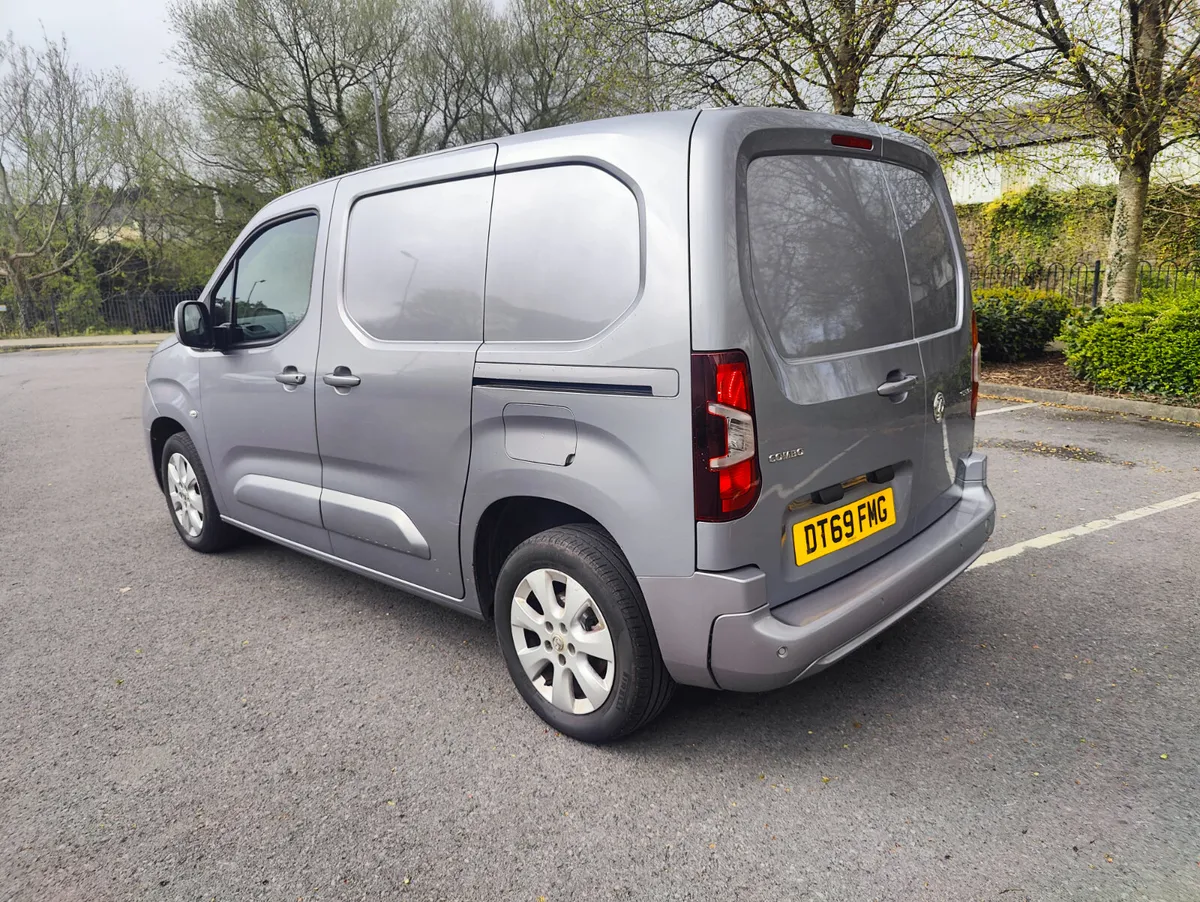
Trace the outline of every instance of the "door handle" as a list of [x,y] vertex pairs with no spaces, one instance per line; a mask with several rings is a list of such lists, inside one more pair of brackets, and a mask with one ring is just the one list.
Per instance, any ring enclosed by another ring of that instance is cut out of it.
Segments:
[[888,373],[887,380],[876,389],[879,396],[903,400],[896,397],[907,393],[918,383],[918,377],[912,374],[906,375],[898,370]]
[[326,384],[339,389],[348,389],[357,386],[361,383],[361,379],[352,373],[348,367],[342,366],[337,366],[332,373],[323,374],[322,379]]
[[286,386],[297,386],[303,384],[306,380],[305,374],[298,371],[296,367],[292,366],[286,366],[283,371],[275,375],[275,380],[280,383]]

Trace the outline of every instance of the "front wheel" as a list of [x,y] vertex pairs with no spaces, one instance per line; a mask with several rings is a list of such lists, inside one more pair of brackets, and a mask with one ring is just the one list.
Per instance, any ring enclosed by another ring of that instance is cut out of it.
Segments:
[[497,635],[510,673],[522,697],[539,716],[557,730],[582,741],[600,743],[616,739],[643,726],[659,714],[670,699],[674,685],[663,663],[638,584],[624,556],[608,534],[593,525],[573,525],[549,529],[525,541],[510,554],[499,574],[494,610]]
[[169,437],[164,445],[161,461],[162,484],[172,522],[183,541],[192,549],[206,553],[222,550],[235,542],[238,534],[235,528],[222,521],[206,473],[191,438],[184,431]]

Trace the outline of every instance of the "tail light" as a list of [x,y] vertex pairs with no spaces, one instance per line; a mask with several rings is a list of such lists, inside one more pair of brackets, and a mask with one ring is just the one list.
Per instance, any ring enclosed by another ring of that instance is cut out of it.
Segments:
[[978,338],[978,329],[975,315],[972,311],[971,330],[971,345],[972,349],[971,364],[971,378],[972,382],[971,389],[970,415],[972,419],[976,418],[978,405],[979,392],[981,377],[981,349]]
[[757,455],[752,395],[748,360],[742,351],[692,354],[693,439],[693,467],[696,520],[717,522],[735,519],[748,511],[758,498],[761,482]]

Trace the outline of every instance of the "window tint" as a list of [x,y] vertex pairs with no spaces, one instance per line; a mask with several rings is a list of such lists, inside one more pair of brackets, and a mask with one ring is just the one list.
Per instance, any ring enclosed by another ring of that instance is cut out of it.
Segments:
[[891,165],[888,173],[907,262],[913,313],[917,335],[925,335],[953,328],[957,322],[958,302],[958,288],[954,255],[942,210],[927,179],[921,173]]
[[277,338],[289,331],[302,319],[308,307],[311,292],[318,222],[316,215],[308,215],[278,224],[259,234],[240,254],[236,266],[234,288],[235,321],[241,341],[250,342]]
[[779,352],[786,357],[808,357],[848,352],[912,339],[913,331],[905,264],[884,176],[885,165],[874,161],[837,156],[792,155],[760,157],[749,162],[746,193],[752,283],[760,311]]
[[591,166],[572,165],[500,174],[496,180],[488,262],[485,336],[488,341],[573,340],[591,337],[616,320],[633,302],[640,286],[641,246],[637,200],[627,187],[611,175]]
[[349,218],[343,288],[346,311],[368,335],[384,340],[479,340],[482,336],[483,290],[493,178],[487,177],[412,188],[363,198],[354,204]]

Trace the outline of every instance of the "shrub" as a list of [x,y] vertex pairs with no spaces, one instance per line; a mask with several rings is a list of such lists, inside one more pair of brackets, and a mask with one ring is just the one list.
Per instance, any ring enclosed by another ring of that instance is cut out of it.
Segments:
[[983,359],[991,361],[1006,362],[1018,361],[1043,352],[1047,343],[1055,338],[1072,308],[1071,302],[1067,297],[1049,292],[1018,287],[979,289],[974,292],[974,304]]
[[1172,293],[1156,290],[1148,292],[1141,303],[1109,306],[1079,313],[1067,323],[1062,335],[1067,351],[1067,365],[1075,375],[1099,388],[1117,391],[1132,391],[1184,397],[1200,394],[1200,294],[1195,291]]
[[1195,284],[1190,284],[1180,287],[1172,287],[1165,285],[1152,284],[1148,278],[1143,274],[1141,278],[1142,291],[1141,296],[1142,303],[1160,307],[1194,304],[1200,303],[1200,287]]

